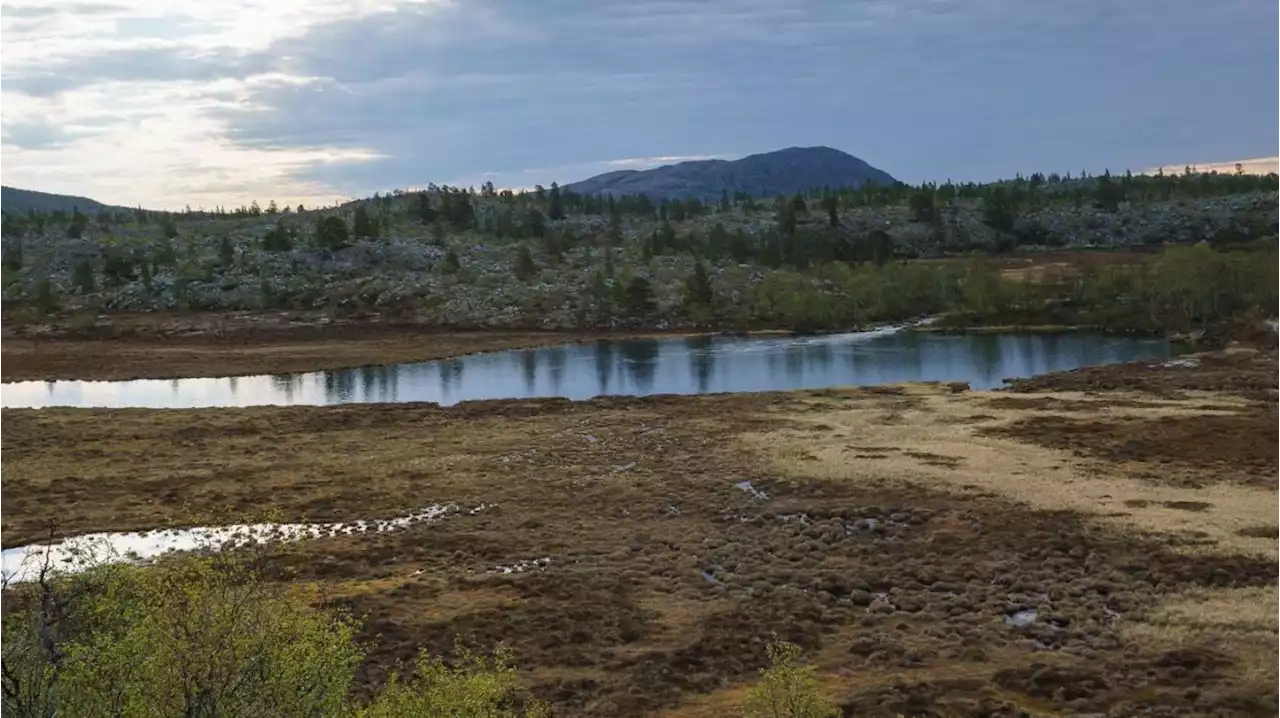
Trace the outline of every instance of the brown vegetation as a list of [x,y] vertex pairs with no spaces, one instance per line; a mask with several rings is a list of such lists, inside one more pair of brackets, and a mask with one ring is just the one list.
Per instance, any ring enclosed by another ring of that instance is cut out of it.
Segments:
[[[507,641],[530,689],[562,715],[723,715],[738,705],[762,665],[771,632],[804,648],[824,692],[858,715],[998,715],[1097,712],[1132,714],[1265,713],[1275,707],[1276,458],[1221,435],[1195,434],[1199,459],[1146,435],[1200,414],[1203,429],[1274,439],[1275,419],[1251,400],[1276,386],[1255,374],[1275,359],[1206,358],[1198,367],[1112,368],[1146,391],[1116,392],[1103,368],[1036,380],[1034,393],[952,393],[944,386],[748,395],[468,403],[453,407],[385,405],[225,410],[5,410],[3,544],[30,542],[55,517],[64,533],[242,520],[273,508],[283,520],[375,519],[440,501],[488,507],[480,513],[390,534],[331,538],[293,545],[270,560],[276,579],[312,583],[366,619],[363,638],[372,646],[361,677],[371,687],[422,647],[449,656],[455,638],[483,650]],[[1088,407],[1103,421],[1123,424],[1135,446],[1122,464],[1102,462],[1093,451],[1098,434],[1081,423]],[[1050,417],[1081,456],[1016,428]],[[1155,485],[1141,475],[1168,465],[1202,481]],[[505,573],[500,569],[543,557],[545,564]],[[1234,481],[1219,482],[1220,464],[1233,464]]]
[[394,320],[384,316],[331,318],[318,313],[212,313],[208,314],[154,314],[64,317],[44,323],[6,323],[0,377],[5,381],[72,379],[89,380],[161,379],[305,372],[424,361],[482,352],[565,344],[579,341],[638,335],[629,333],[538,331],[455,331]]

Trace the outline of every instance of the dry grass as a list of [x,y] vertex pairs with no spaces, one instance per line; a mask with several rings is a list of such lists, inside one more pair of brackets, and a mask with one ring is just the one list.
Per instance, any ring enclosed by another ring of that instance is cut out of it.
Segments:
[[[421,647],[448,654],[456,637],[481,650],[507,641],[533,692],[553,702],[559,715],[723,715],[732,711],[763,664],[770,632],[803,646],[827,690],[855,715],[956,715],[1246,711],[1275,703],[1262,666],[1275,662],[1275,626],[1260,622],[1258,605],[1275,605],[1276,549],[1275,488],[1206,476],[1200,489],[1153,483],[1141,473],[1162,457],[1144,454],[1121,466],[990,430],[1045,415],[1157,425],[1161,417],[1261,417],[1247,399],[1192,385],[1176,397],[1147,393],[952,393],[943,385],[753,395],[477,402],[443,408],[430,405],[368,405],[228,410],[3,410],[4,545],[30,541],[56,518],[64,533],[242,519],[271,509],[283,520],[373,518],[441,502],[491,505],[480,514],[375,537],[340,537],[297,544],[264,565],[273,578],[312,585],[365,620],[370,655],[361,676],[371,686]],[[547,569],[506,575],[494,567],[551,556]],[[1004,618],[1021,607],[1039,611],[1033,626],[1010,627]],[[733,486],[744,479],[769,493],[759,500]]]
[[[1038,411],[1005,408],[1022,397],[1005,395],[991,401],[988,395],[979,393],[956,396],[921,396],[913,406],[901,408],[902,421],[886,425],[883,407],[852,403],[837,409],[810,410],[792,417],[800,426],[749,436],[746,440],[775,457],[778,468],[788,475],[859,484],[890,481],[974,493],[989,492],[1042,510],[1067,509],[1094,517],[1096,521],[1127,530],[1160,533],[1211,551],[1275,556],[1276,537],[1246,535],[1246,528],[1274,523],[1277,500],[1274,472],[1256,477],[1259,484],[1270,480],[1272,488],[1214,481],[1198,489],[1156,484],[1138,476],[1151,470],[1141,461],[1139,466],[1115,466],[1079,458],[1071,452],[1042,447],[1008,438],[993,431],[1030,418],[1044,418]],[[1066,403],[1085,402],[1096,405],[1094,424],[1121,417],[1150,420],[1171,417],[1234,416],[1240,400],[1197,395],[1178,401],[1138,396],[1091,398],[1074,392],[1025,398]],[[1119,400],[1120,406],[1107,407],[1108,400]],[[1125,401],[1146,404],[1136,408]]]

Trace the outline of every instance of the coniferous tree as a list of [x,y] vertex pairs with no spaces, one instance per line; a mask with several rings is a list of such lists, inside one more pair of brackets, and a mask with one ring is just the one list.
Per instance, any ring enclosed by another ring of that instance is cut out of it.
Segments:
[[9,247],[5,248],[2,262],[3,266],[15,271],[22,269],[24,262],[23,248],[21,244],[15,243],[11,243]]
[[834,195],[828,195],[823,199],[822,203],[828,215],[828,226],[833,229],[838,227],[839,222],[838,207],[838,198]]
[[553,221],[563,219],[565,215],[564,204],[560,189],[557,183],[553,182],[550,189],[549,195],[548,218]]
[[283,221],[277,221],[275,227],[264,235],[262,242],[263,251],[276,252],[288,251],[292,249],[292,237],[288,228],[284,225]]
[[685,299],[686,303],[703,306],[709,306],[713,298],[713,292],[706,266],[701,262],[696,262],[692,275],[686,281],[686,288]]
[[152,263],[143,258],[138,264],[140,272],[140,278],[145,289],[149,292],[153,290],[153,272]]
[[67,228],[66,237],[73,239],[80,239],[83,235],[88,223],[87,218],[77,209],[73,208],[73,214]]
[[95,284],[93,267],[88,260],[82,260],[75,265],[73,269],[72,284],[78,289],[80,294],[85,295],[93,293],[95,289]]
[[444,259],[442,267],[442,271],[447,274],[453,274],[460,270],[460,260],[455,250],[450,248]]
[[357,239],[372,238],[377,238],[378,234],[378,227],[371,217],[366,207],[362,205],[355,210],[353,218],[352,233]]
[[44,313],[51,313],[56,311],[58,304],[56,294],[50,279],[47,276],[42,278],[37,282],[34,294],[34,301],[37,307]]
[[730,246],[730,253],[735,262],[740,264],[747,263],[750,259],[751,246],[745,233],[742,228],[737,228],[733,234]]
[[529,247],[525,244],[520,244],[514,269],[515,276],[522,281],[527,281],[537,276],[538,270]]
[[531,207],[527,212],[524,227],[524,235],[536,238],[542,238],[546,232],[545,219],[542,213],[536,208]]
[[654,306],[651,286],[648,280],[636,275],[626,286],[625,292],[626,308],[629,316],[638,317],[643,317],[653,310]]
[[221,237],[219,247],[219,256],[220,262],[224,265],[229,265],[233,263],[235,256],[235,250],[230,238],[225,235]]
[[323,217],[316,225],[316,245],[322,249],[329,251],[336,251],[346,247],[349,242],[349,233],[346,224],[341,217],[334,215]]
[[603,274],[599,270],[593,274],[592,282],[589,290],[589,294],[593,301],[602,320],[607,321],[612,317],[612,294]]

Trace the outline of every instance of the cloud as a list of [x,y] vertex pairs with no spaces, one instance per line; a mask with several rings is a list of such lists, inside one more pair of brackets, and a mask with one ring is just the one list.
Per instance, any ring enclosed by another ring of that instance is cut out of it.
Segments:
[[19,4],[5,3],[0,6],[0,14],[8,18],[30,19],[50,17],[63,14],[74,15],[88,15],[118,13],[127,12],[127,6],[105,3],[81,2],[72,2],[59,4]]
[[64,145],[69,138],[68,132],[57,126],[41,122],[7,122],[3,125],[2,140],[3,145],[24,149],[51,149]]
[[[1256,157],[1276,153],[1276,6],[1249,0],[1084,0],[1068,4],[1046,0],[721,0],[641,0],[637,2],[476,0],[239,0],[233,12],[225,6],[142,0],[75,13],[76,3],[15,3],[4,6],[3,80],[6,182],[74,186],[78,193],[137,191],[127,202],[181,202],[180,191],[230,204],[278,196],[347,196],[435,181],[512,186],[571,182],[600,172],[714,156],[732,157],[789,146],[827,145],[844,149],[905,179],[986,179],[1036,171],[1153,167],[1169,157]],[[94,151],[95,173],[80,170],[85,151]]]
[[1142,170],[1142,174],[1154,174],[1161,171],[1167,174],[1172,173],[1180,173],[1190,166],[1194,171],[1205,172],[1232,173],[1239,171],[1248,174],[1257,174],[1280,173],[1280,156],[1234,160],[1234,161],[1200,163],[1191,162],[1169,165],[1152,166]]

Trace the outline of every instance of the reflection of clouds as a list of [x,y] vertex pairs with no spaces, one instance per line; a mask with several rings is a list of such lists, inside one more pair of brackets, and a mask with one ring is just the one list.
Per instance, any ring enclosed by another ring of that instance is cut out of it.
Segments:
[[475,355],[451,360],[303,374],[115,382],[39,381],[0,385],[0,402],[6,407],[80,406],[157,408],[416,401],[451,404],[466,400],[555,396],[583,399],[602,394],[623,394],[733,392],[923,381],[968,381],[976,389],[1000,386],[1004,378],[1026,376],[1091,364],[1169,357],[1171,350],[1167,341],[1075,333],[1033,335],[881,333],[874,335],[832,335],[799,339],[716,337],[620,341]]

